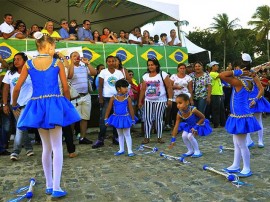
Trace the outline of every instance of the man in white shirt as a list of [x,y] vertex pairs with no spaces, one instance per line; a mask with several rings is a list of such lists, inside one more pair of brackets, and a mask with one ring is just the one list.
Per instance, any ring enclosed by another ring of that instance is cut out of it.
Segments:
[[142,45],[141,31],[139,27],[135,27],[134,29],[134,33],[130,33],[129,35],[129,39],[128,39],[130,44],[137,44]]
[[[81,138],[80,136],[79,144],[92,144],[93,142],[89,140],[85,137],[86,135],[87,127],[89,119],[90,121],[91,107],[91,97],[88,91],[88,75],[90,76],[94,76],[97,74],[96,69],[92,67],[92,66],[87,58],[83,58],[81,59],[79,54],[78,52],[74,52],[70,54],[70,59],[71,63],[69,67],[68,79],[70,79],[72,85],[76,90],[78,92],[79,96],[70,101],[72,102],[72,103],[76,108],[81,117],[80,126],[80,132]],[[80,65],[80,62],[84,62],[85,66]]]
[[4,17],[4,21],[0,26],[0,32],[1,32],[4,39],[7,39],[14,35],[17,32],[12,25],[13,21],[13,16],[10,14],[5,14]]
[[171,36],[167,37],[168,45],[173,46],[182,46],[180,39],[176,36],[176,32],[175,29],[173,29],[170,31],[170,35]]

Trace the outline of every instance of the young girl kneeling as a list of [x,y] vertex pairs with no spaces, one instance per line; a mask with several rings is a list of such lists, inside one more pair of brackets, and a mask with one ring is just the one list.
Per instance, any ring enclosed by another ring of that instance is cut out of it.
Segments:
[[198,134],[200,136],[206,136],[211,134],[212,130],[210,126],[209,120],[205,119],[205,116],[198,110],[194,106],[190,106],[189,97],[187,94],[181,94],[176,97],[176,101],[177,107],[179,110],[177,114],[176,121],[172,134],[171,145],[168,147],[171,148],[175,145],[176,140],[176,136],[179,131],[183,131],[182,136],[183,141],[185,144],[188,150],[186,153],[182,154],[183,157],[187,157],[190,156],[194,158],[197,158],[202,156],[202,154],[199,149],[199,147],[197,141],[194,136]]

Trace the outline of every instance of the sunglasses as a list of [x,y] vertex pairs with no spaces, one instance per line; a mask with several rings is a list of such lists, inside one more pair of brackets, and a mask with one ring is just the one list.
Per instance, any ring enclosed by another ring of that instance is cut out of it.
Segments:
[[63,22],[62,24],[67,24],[67,22]]
[[130,74],[128,75],[133,76],[135,74]]
[[89,26],[91,24],[85,24]]
[[25,27],[25,25],[19,25],[19,27]]

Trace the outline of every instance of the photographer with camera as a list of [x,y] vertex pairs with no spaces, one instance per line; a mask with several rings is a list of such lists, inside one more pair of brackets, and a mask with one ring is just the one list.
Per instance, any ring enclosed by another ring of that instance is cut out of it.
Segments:
[[[88,120],[90,120],[91,106],[91,96],[88,89],[89,85],[88,80],[88,75],[93,76],[95,76],[97,73],[96,69],[92,66],[87,58],[81,58],[78,52],[74,52],[70,54],[70,59],[71,63],[69,66],[68,79],[70,79],[71,83],[71,85],[75,88],[79,95],[79,97],[73,100],[71,100],[72,103],[76,108],[81,117],[80,126],[80,132],[81,136],[79,142],[79,144],[92,144],[92,141],[89,140],[85,137],[87,128]],[[83,63],[86,65],[81,65]]]

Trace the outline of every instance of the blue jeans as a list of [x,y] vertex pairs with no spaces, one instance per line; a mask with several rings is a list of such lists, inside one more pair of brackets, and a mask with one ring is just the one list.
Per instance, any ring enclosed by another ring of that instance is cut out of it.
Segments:
[[[11,155],[17,155],[17,157],[20,153],[22,148],[22,144],[24,143],[24,147],[26,151],[32,151],[33,149],[31,142],[31,138],[30,138],[27,130],[21,130],[17,128],[16,129],[16,133],[14,141],[13,151]],[[22,108],[20,114],[20,116],[23,112],[24,108]],[[17,125],[18,117],[15,117],[16,121],[16,125]]]
[[2,112],[1,111],[1,115],[2,123],[1,130],[0,143],[1,141],[3,148],[6,145],[8,145],[8,136],[10,128],[11,118],[12,120],[12,114],[7,115]]
[[[103,142],[105,138],[106,134],[107,127],[106,126],[104,120],[105,115],[110,99],[109,97],[104,97],[103,99],[104,101],[103,106],[100,106],[100,131],[98,136],[98,140],[102,141]],[[118,134],[116,128],[113,127],[113,138],[118,138]]]
[[214,125],[214,127],[216,127],[220,125],[223,126],[225,126],[226,121],[225,117],[224,102],[224,97],[221,95],[211,95],[211,107],[212,121]]
[[199,98],[195,100],[194,98],[194,105],[201,113],[205,114],[205,110],[207,105],[206,98],[205,99],[201,98]]

